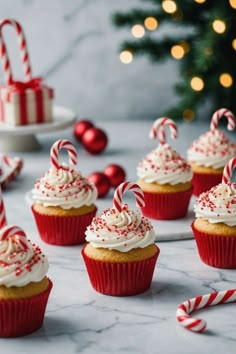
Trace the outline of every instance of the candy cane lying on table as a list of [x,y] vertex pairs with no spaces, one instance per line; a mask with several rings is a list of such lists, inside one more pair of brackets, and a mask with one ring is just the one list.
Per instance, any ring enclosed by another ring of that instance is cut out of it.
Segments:
[[50,158],[52,166],[57,169],[61,166],[59,163],[59,153],[60,149],[64,148],[67,150],[69,157],[69,163],[75,165],[77,164],[77,152],[74,146],[69,140],[62,139],[57,141],[52,145],[50,152]]
[[4,155],[3,157],[2,155],[2,159],[4,163],[4,164],[12,169],[9,174],[6,175],[5,179],[0,181],[1,186],[3,189],[20,173],[23,166],[23,160],[17,157],[10,157],[6,155]]
[[141,189],[137,184],[130,182],[126,181],[121,184],[116,188],[113,199],[113,207],[119,212],[121,212],[123,208],[122,203],[122,197],[124,193],[130,190],[131,191],[135,194],[135,197],[137,206],[142,207],[145,205],[144,197],[143,193]]
[[27,81],[31,79],[32,77],[32,72],[28,53],[26,41],[24,33],[22,28],[19,23],[11,19],[3,19],[0,23],[0,57],[2,61],[3,69],[6,81],[9,86],[13,81],[13,76],[9,59],[6,47],[4,40],[2,36],[2,30],[3,26],[8,25],[6,24],[12,25],[15,29],[17,33],[17,37],[20,50],[22,65],[23,63],[24,74]]
[[222,182],[224,184],[230,183],[231,182],[232,174],[233,176],[233,171],[236,165],[236,157],[235,157],[231,159],[230,159],[226,165],[225,166],[223,171]]
[[218,127],[218,125],[220,118],[224,116],[227,117],[228,122],[227,127],[228,130],[233,130],[235,127],[235,117],[233,113],[229,110],[225,108],[221,108],[214,113],[211,119],[210,130],[213,134]]
[[179,306],[176,313],[176,317],[179,323],[185,328],[192,331],[197,332],[203,332],[206,328],[207,324],[206,321],[202,319],[192,318],[189,314],[194,311],[203,308],[219,304],[234,302],[236,301],[236,289],[231,289],[224,291],[211,293],[209,294],[195,297],[186,301]]
[[0,229],[2,229],[7,223],[5,209],[3,199],[1,187],[0,188]]
[[172,139],[173,139],[177,138],[178,132],[176,124],[175,125],[174,121],[167,117],[163,117],[158,119],[154,122],[149,135],[151,137],[149,138],[155,139],[158,135],[159,143],[162,145],[166,143],[166,139],[165,128],[163,127],[167,126],[169,127]]

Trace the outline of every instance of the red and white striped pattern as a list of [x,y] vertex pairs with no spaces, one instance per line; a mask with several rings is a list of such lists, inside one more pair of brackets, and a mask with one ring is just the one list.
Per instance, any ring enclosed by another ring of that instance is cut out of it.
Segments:
[[130,182],[127,181],[122,183],[116,188],[113,199],[113,207],[119,212],[121,212],[123,208],[122,205],[122,198],[124,193],[130,190],[131,191],[134,193],[136,201],[137,206],[139,207],[143,207],[145,204],[144,197],[143,193],[141,189],[137,184]]
[[17,35],[18,42],[20,50],[21,59],[23,66],[24,74],[27,81],[29,81],[32,77],[32,72],[28,53],[26,41],[24,33],[22,28],[19,23],[11,19],[3,19],[0,23],[0,57],[2,61],[2,64],[5,77],[7,84],[10,85],[13,81],[13,76],[9,59],[5,43],[2,34],[2,30],[3,26],[8,24],[13,26],[15,28]]
[[212,117],[210,127],[210,131],[214,133],[218,126],[218,125],[220,118],[224,116],[227,117],[228,122],[227,127],[228,130],[233,130],[235,127],[235,117],[233,113],[229,110],[225,108],[221,108],[214,113]]
[[75,165],[77,164],[77,152],[74,146],[69,140],[62,139],[57,141],[52,145],[50,152],[50,157],[52,166],[57,169],[60,167],[59,160],[59,153],[60,149],[64,148],[67,150],[69,157],[69,163]]
[[3,155],[2,158],[4,164],[12,169],[10,173],[6,175],[6,177],[2,180],[0,180],[0,184],[3,189],[17,176],[18,176],[21,171],[21,170],[23,166],[23,160],[17,157],[10,157],[6,155]]
[[0,241],[4,241],[10,238],[14,237],[15,241],[18,245],[25,250],[29,249],[28,245],[28,241],[25,233],[22,229],[17,226],[10,225],[6,225],[1,231],[1,237]]
[[0,229],[2,229],[7,223],[5,209],[3,199],[1,187],[0,188]]
[[158,119],[154,122],[149,135],[151,139],[155,139],[158,135],[159,143],[162,145],[166,143],[166,137],[165,128],[163,127],[167,126],[169,127],[171,135],[172,140],[173,139],[177,138],[178,134],[178,132],[176,124],[175,125],[174,121],[167,117],[163,117]]
[[224,184],[230,183],[231,182],[232,174],[233,176],[233,171],[236,165],[236,157],[235,157],[231,159],[230,159],[226,165],[225,166],[223,171],[222,182]]
[[186,301],[179,306],[177,310],[176,317],[179,323],[185,328],[192,331],[197,332],[203,332],[206,328],[207,324],[205,320],[202,319],[192,318],[189,314],[194,311],[203,308],[219,304],[234,302],[236,301],[236,289],[231,289],[224,291],[211,293],[209,294],[195,297]]

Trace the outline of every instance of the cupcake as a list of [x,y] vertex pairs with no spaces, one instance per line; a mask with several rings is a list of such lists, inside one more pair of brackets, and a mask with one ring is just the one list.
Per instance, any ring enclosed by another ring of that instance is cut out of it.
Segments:
[[15,226],[7,225],[0,230],[0,337],[14,337],[26,335],[37,330],[42,324],[44,317],[48,298],[52,287],[52,283],[50,279],[45,276],[48,270],[48,263],[47,259],[42,253],[39,247],[31,243],[27,238],[23,230]]
[[138,211],[133,211],[126,205],[122,206],[122,194],[129,190],[134,191],[138,205],[144,205],[143,193],[140,188],[135,184],[130,182],[123,182],[115,191],[113,202],[113,207],[102,212],[101,216],[94,218],[91,224],[86,231],[86,241],[89,243],[81,250],[91,283],[94,289],[102,294],[116,296],[126,296],[139,294],[149,289],[152,279],[156,261],[160,251],[158,247],[154,244],[155,238],[155,232],[149,220],[141,215]]
[[201,194],[194,205],[194,210],[196,215],[196,219],[192,224],[192,228],[196,241],[199,255],[203,262],[211,266],[221,268],[236,268],[236,183],[231,183],[230,180],[234,166],[236,165],[236,158],[232,158],[226,165],[223,174],[222,182],[219,184],[213,187],[208,191]]
[[155,121],[150,133],[150,137],[155,138],[159,134],[159,146],[153,150],[138,164],[137,173],[139,179],[137,183],[143,191],[145,199],[145,206],[141,208],[143,215],[150,218],[163,220],[183,218],[187,214],[189,203],[192,193],[192,170],[190,166],[183,157],[168,144],[165,141],[164,125],[168,125],[170,129],[172,138],[177,138],[177,128],[174,122],[168,118],[160,118]]
[[97,190],[94,184],[90,182],[77,171],[71,167],[65,164],[59,164],[59,150],[63,148],[67,149],[70,164],[76,165],[77,161],[77,153],[73,145],[67,140],[59,140],[53,144],[50,152],[51,162],[51,167],[44,176],[36,181],[32,194],[32,198],[34,202],[32,209],[40,236],[46,243],[57,245],[71,245],[85,243],[85,232],[86,228],[91,222],[96,213],[96,209],[95,203],[97,196]]
[[224,166],[236,153],[236,144],[230,141],[226,135],[222,131],[217,128],[218,122],[221,117],[226,116],[228,120],[228,124],[227,126],[228,130],[233,130],[235,126],[235,118],[232,112],[224,108],[218,110],[213,114],[210,127],[210,130],[203,134],[191,144],[187,152],[187,158],[194,172],[193,179],[193,195],[198,196],[221,182]]

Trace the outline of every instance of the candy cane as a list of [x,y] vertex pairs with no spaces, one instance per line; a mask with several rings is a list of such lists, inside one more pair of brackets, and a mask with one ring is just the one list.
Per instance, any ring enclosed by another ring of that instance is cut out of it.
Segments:
[[230,159],[225,166],[223,171],[222,182],[224,184],[230,183],[234,168],[235,168],[236,164],[236,157],[235,157],[231,159]]
[[31,79],[32,77],[32,72],[28,53],[26,41],[24,33],[22,28],[19,23],[11,19],[5,19],[0,22],[0,57],[2,60],[3,69],[6,81],[9,86],[13,81],[13,77],[9,58],[4,40],[2,36],[2,30],[3,26],[8,24],[13,26],[15,29],[17,33],[17,37],[20,50],[22,65],[23,63],[23,68],[25,77],[27,81]]
[[0,240],[3,241],[13,237],[15,238],[15,242],[22,246],[24,250],[27,250],[29,248],[28,245],[28,241],[25,233],[22,229],[17,226],[10,225],[6,225],[0,232],[1,233]]
[[59,150],[63,148],[64,148],[67,150],[69,157],[69,163],[75,165],[77,164],[77,152],[73,144],[68,140],[66,140],[62,139],[55,142],[52,146],[50,152],[50,157],[52,166],[57,169],[60,167],[59,160]]
[[156,138],[158,134],[159,142],[162,145],[166,143],[166,136],[164,127],[167,126],[169,127],[172,139],[174,139],[177,137],[178,133],[177,127],[173,120],[169,119],[171,118],[164,117],[158,119],[154,122],[149,135],[152,139]]
[[3,199],[1,187],[0,188],[0,229],[2,229],[7,223],[6,217],[4,204]]
[[197,332],[202,332],[206,329],[207,324],[205,320],[201,319],[192,318],[189,314],[194,311],[203,308],[219,304],[228,303],[236,301],[236,289],[231,289],[226,291],[216,292],[212,293],[190,299],[181,304],[178,308],[176,313],[176,317],[179,323],[185,328],[192,331]]
[[218,125],[220,118],[224,116],[227,117],[228,122],[227,127],[228,130],[233,130],[235,127],[235,117],[233,113],[229,110],[225,108],[221,108],[214,113],[212,117],[210,127],[210,131],[214,133],[218,126]]
[[145,205],[144,197],[143,193],[141,189],[137,184],[130,182],[126,181],[128,182],[124,182],[117,187],[114,194],[113,201],[113,207],[119,212],[121,212],[123,208],[122,205],[122,198],[123,194],[129,190],[133,192],[135,195],[136,202],[137,206],[142,207]]

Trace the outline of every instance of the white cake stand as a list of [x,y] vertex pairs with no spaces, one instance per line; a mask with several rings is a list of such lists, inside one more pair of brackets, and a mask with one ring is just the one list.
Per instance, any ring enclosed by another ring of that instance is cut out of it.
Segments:
[[33,124],[15,127],[0,123],[0,152],[19,152],[37,150],[40,148],[40,144],[36,138],[35,134],[51,132],[59,130],[66,128],[70,126],[75,122],[76,118],[74,112],[67,108],[58,106],[53,106],[53,121],[48,123],[37,124]]

